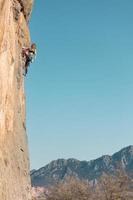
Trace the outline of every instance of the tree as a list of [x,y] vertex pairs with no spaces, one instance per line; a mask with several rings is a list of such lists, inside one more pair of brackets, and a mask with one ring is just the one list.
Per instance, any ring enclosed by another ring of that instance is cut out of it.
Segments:
[[103,200],[130,200],[132,197],[131,192],[132,182],[128,176],[127,177],[126,173],[120,171],[116,174],[118,175],[109,175],[105,174],[100,178],[95,190],[96,190],[95,194],[97,195],[98,199]]
[[69,177],[64,181],[58,184],[52,188],[50,194],[47,199],[48,200],[92,200],[92,190],[90,184],[88,182],[79,180],[79,179],[73,177]]

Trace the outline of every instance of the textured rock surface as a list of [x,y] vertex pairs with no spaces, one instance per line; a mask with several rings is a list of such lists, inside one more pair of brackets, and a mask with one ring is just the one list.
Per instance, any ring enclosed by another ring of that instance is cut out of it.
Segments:
[[29,30],[28,27],[27,22],[29,18],[29,13],[31,13],[32,5],[32,0],[0,0],[0,200],[31,200],[30,188],[29,167],[29,163],[27,143],[26,129],[25,120],[25,104],[24,83],[23,72],[22,49],[23,46],[29,46],[30,42]]

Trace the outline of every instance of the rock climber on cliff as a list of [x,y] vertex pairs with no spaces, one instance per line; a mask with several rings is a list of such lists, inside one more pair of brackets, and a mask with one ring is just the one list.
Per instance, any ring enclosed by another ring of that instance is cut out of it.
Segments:
[[24,71],[25,69],[24,75],[25,77],[28,71],[28,68],[31,62],[32,63],[34,61],[36,54],[36,45],[37,44],[33,43],[30,48],[23,48],[22,51],[22,55],[25,60],[25,64],[24,69],[25,67]]

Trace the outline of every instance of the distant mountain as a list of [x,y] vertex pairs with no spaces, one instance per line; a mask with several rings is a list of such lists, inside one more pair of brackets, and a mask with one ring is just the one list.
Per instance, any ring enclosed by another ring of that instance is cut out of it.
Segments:
[[46,187],[50,185],[52,185],[60,181],[65,179],[68,176],[74,176],[80,178],[80,179],[93,180],[97,179],[99,177],[104,173],[108,173],[109,174],[115,173],[117,169],[121,167],[122,168],[129,174],[133,174],[133,146],[129,146],[125,148],[124,148],[111,156],[107,155],[105,155],[97,159],[89,161],[81,161],[74,159],[60,159],[53,161],[49,164],[37,170],[32,170],[31,173],[32,186],[42,186]]

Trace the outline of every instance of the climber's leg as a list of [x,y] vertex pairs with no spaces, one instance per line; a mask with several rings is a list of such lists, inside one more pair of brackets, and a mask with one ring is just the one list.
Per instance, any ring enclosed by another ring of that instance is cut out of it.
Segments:
[[28,72],[28,68],[30,64],[29,59],[27,57],[24,68],[25,72],[24,71],[24,76],[26,76]]
[[26,76],[28,72],[28,65],[25,65],[24,67],[24,71],[23,75]]
[[28,71],[28,65],[25,69],[25,77],[27,75]]

